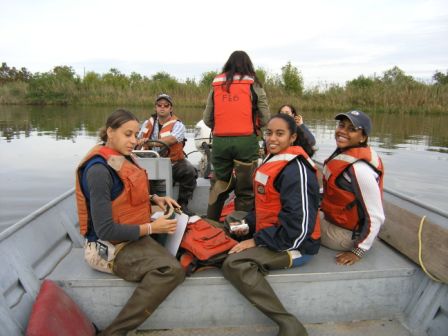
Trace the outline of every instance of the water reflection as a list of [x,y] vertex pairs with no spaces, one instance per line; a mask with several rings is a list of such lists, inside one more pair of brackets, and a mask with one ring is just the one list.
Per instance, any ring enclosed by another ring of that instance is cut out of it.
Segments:
[[[80,133],[94,136],[113,109],[109,107],[56,107],[0,106],[0,133],[1,139],[10,142],[23,137],[29,137],[32,131],[52,136],[57,140],[70,139],[74,141]],[[418,145],[423,146],[416,150],[437,151],[443,153],[448,152],[448,134],[444,127],[448,122],[448,114],[433,115],[403,114],[378,114],[371,114],[374,127],[371,137],[381,148],[392,149]],[[334,113],[322,112],[303,112],[306,124],[319,136],[331,137],[334,131],[335,123],[333,119]],[[193,125],[202,118],[202,109],[194,108],[184,108],[178,107],[176,112],[186,125]],[[130,110],[142,120],[152,113],[152,108],[131,108]]]
[[[0,231],[74,186],[74,172],[83,155],[97,142],[97,130],[104,125],[105,120],[114,109],[107,107],[56,107],[0,106],[0,174],[2,178],[0,185]],[[448,177],[445,173],[448,167],[448,134],[444,128],[448,121],[448,115],[402,115],[372,114],[374,128],[369,142],[382,156],[386,167],[385,186],[440,208],[448,212],[448,205],[445,200],[448,187]],[[319,149],[315,156],[316,160],[321,161],[325,160],[335,148],[334,135],[335,126],[334,113],[316,112],[302,112],[306,123],[315,135]],[[193,127],[202,116],[202,109],[194,108],[177,108],[177,113],[187,126],[189,139],[193,139]],[[152,108],[129,108],[142,120],[152,113]],[[194,141],[188,141],[185,150],[188,154],[194,151]]]

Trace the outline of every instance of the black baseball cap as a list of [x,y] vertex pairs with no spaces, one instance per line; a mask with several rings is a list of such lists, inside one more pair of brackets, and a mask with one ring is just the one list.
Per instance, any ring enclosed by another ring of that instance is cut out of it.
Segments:
[[168,94],[162,93],[163,94],[159,94],[156,99],[155,103],[157,103],[159,100],[164,99],[168,101],[171,105],[175,105],[173,103],[173,99]]
[[344,113],[340,113],[335,116],[335,120],[340,120],[344,117],[348,118],[357,129],[362,129],[367,137],[370,133],[372,128],[371,120],[370,119],[364,112],[356,110],[355,110]]

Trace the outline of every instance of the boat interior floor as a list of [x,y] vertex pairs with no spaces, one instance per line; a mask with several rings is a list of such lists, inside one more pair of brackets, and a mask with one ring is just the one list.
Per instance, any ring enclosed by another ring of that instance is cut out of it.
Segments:
[[[393,320],[376,320],[372,321],[355,321],[351,322],[304,324],[310,336],[357,336],[361,335],[366,336],[409,336],[413,335],[399,321]],[[256,325],[251,326],[239,327],[221,327],[185,329],[155,330],[140,330],[133,333],[128,333],[128,336],[207,336],[271,336],[276,334],[277,330],[277,326]]]

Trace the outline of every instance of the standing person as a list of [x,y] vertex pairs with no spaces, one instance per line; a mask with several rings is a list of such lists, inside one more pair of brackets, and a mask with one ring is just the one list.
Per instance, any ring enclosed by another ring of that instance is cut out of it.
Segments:
[[[188,202],[192,197],[197,184],[197,172],[193,165],[186,159],[183,150],[186,129],[183,123],[173,114],[173,99],[168,94],[161,94],[156,98],[155,105],[155,114],[143,123],[139,135],[140,143],[144,143],[140,140],[158,140],[163,142],[170,147],[170,158],[172,162],[172,166],[173,180],[179,183],[179,195],[177,201],[181,207],[183,212],[189,215],[193,214],[188,208]],[[155,146],[160,145],[155,142]]]
[[300,145],[307,148],[311,148],[312,152],[310,153],[307,149],[307,153],[312,156],[316,150],[316,141],[314,136],[312,133],[304,123],[302,115],[298,114],[296,108],[292,105],[286,104],[279,107],[278,113],[284,113],[289,115],[293,117],[297,125],[298,137],[301,141]]
[[234,51],[225,64],[221,74],[215,77],[212,84],[212,89],[209,94],[203,117],[205,124],[212,129],[213,137],[212,163],[214,168],[214,182],[211,188],[207,212],[207,217],[214,220],[218,220],[224,203],[229,193],[234,189],[235,193],[235,210],[249,211],[253,209],[253,193],[251,179],[253,172],[257,165],[258,151],[257,129],[265,125],[270,115],[266,94],[257,77],[252,62],[245,51]]
[[[297,136],[295,122],[290,116],[279,114],[272,117],[267,125],[265,135],[268,151],[268,155],[254,174],[255,210],[249,213],[245,218],[249,228],[245,230],[237,230],[236,235],[246,238],[249,233],[252,237],[242,241],[231,249],[222,267],[224,276],[257,308],[279,326],[279,336],[297,336],[307,335],[306,329],[297,319],[285,309],[268,282],[263,276],[270,270],[295,267],[300,266],[307,262],[318,252],[320,244],[320,234],[318,210],[319,204],[319,188],[315,165],[303,149],[295,144]],[[239,222],[231,222],[230,228]]]
[[382,162],[377,153],[367,143],[372,128],[370,118],[364,113],[360,111],[352,111],[345,113],[339,113],[335,118],[338,122],[335,133],[337,149],[325,162],[323,171],[324,193],[321,207],[324,217],[322,221],[322,245],[335,250],[344,251],[336,255],[336,263],[346,265],[351,265],[359,261],[371,247],[385,219],[382,201],[384,170]]
[[126,335],[128,331],[135,329],[149,317],[159,305],[184,279],[185,275],[178,261],[149,235],[153,234],[166,233],[171,234],[175,232],[177,221],[161,217],[150,223],[151,208],[150,200],[163,209],[167,206],[179,206],[174,200],[168,197],[149,196],[147,172],[138,166],[132,156],[132,151],[136,144],[139,125],[137,118],[127,110],[118,109],[108,117],[105,127],[100,132],[100,138],[103,143],[92,148],[79,165],[76,176],[76,197],[81,234],[86,238],[85,251],[85,259],[93,268],[114,274],[125,280],[139,283],[134,292],[117,316],[100,335]]

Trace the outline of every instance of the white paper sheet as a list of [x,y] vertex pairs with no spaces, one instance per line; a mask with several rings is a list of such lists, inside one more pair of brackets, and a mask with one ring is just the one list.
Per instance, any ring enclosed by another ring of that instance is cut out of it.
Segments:
[[[180,214],[176,213],[174,218],[177,219],[177,227],[175,233],[171,234],[167,234],[167,238],[164,247],[174,256],[176,256],[178,250],[184,233],[185,232],[189,217],[183,213]],[[163,215],[163,211],[159,211],[152,214],[151,219],[154,220],[158,218]]]

